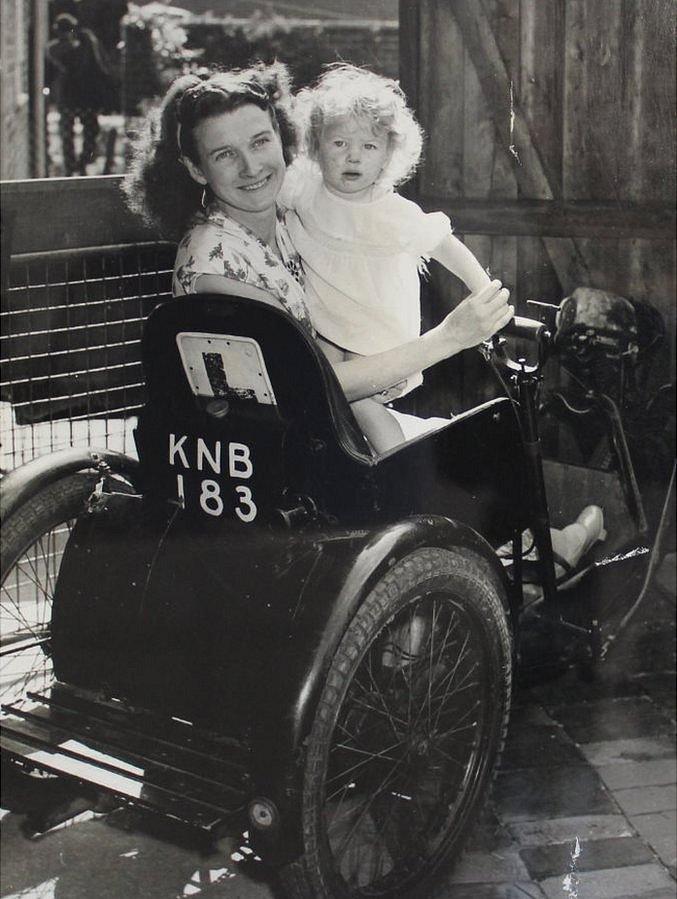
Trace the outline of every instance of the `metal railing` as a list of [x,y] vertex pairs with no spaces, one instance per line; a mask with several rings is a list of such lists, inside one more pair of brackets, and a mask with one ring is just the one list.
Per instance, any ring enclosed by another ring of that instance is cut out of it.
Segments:
[[4,293],[0,342],[3,363],[0,384],[0,465],[5,471],[36,456],[68,446],[97,445],[135,453],[132,435],[134,415],[144,401],[144,380],[140,357],[140,340],[143,321],[154,306],[170,296],[174,246],[156,241],[13,255]]

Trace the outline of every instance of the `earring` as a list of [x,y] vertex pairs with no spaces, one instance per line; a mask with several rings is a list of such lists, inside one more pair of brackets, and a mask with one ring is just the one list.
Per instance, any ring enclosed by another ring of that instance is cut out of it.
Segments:
[[208,200],[207,189],[206,185],[203,189],[201,199],[201,205],[204,211],[205,209],[206,211],[208,204]]

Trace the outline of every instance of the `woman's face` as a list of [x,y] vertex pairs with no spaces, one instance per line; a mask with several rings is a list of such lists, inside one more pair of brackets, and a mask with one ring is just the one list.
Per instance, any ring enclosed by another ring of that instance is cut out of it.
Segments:
[[283,181],[286,167],[280,140],[269,113],[252,104],[202,120],[195,128],[194,137],[200,165],[196,165],[190,160],[185,160],[191,175],[199,183],[209,186],[222,210],[237,221],[243,217],[247,219],[249,214],[274,210],[275,202]]

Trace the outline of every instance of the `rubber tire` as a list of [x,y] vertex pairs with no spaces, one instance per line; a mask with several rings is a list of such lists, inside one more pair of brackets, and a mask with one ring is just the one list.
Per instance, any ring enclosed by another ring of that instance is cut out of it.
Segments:
[[[510,705],[512,677],[512,641],[503,597],[499,594],[496,583],[486,574],[486,564],[464,548],[453,549],[425,548],[416,551],[398,562],[382,579],[363,602],[348,628],[332,661],[307,743],[302,805],[304,856],[280,871],[282,884],[290,899],[344,899],[359,895],[343,885],[337,888],[329,882],[333,875],[327,871],[322,844],[322,789],[327,750],[340,709],[350,683],[369,647],[398,612],[427,591],[448,592],[469,611],[484,630],[492,661],[492,695],[496,698],[491,715],[489,746],[483,757],[482,770],[467,807],[461,809],[462,825],[437,854],[434,865],[424,873],[419,883],[408,888],[406,897],[425,896],[431,887],[430,880],[442,865],[447,865],[460,854],[470,829],[487,798],[505,741]],[[393,892],[377,894],[394,898],[406,895],[396,888]]]
[[[14,567],[32,545],[59,525],[76,518],[83,510],[99,478],[95,472],[72,474],[48,485],[13,513],[3,524],[0,539],[0,586],[4,584]],[[51,665],[48,649],[44,654],[44,680],[48,677]],[[51,609],[45,608],[38,620],[47,623],[51,621]],[[2,642],[11,636],[11,632],[2,633]],[[46,596],[42,602],[46,606],[50,605],[50,600]],[[128,489],[124,483],[120,482],[121,489]]]

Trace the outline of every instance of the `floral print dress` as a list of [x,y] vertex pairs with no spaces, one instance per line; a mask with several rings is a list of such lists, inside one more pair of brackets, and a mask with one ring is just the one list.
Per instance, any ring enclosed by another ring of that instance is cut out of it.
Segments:
[[279,217],[276,222],[276,241],[281,255],[281,259],[251,231],[212,205],[204,213],[197,216],[179,244],[174,268],[172,289],[174,297],[194,293],[197,278],[204,274],[215,274],[259,288],[274,296],[288,313],[300,322],[313,337],[315,333],[306,305],[303,272],[301,261],[292,244],[285,226]]

